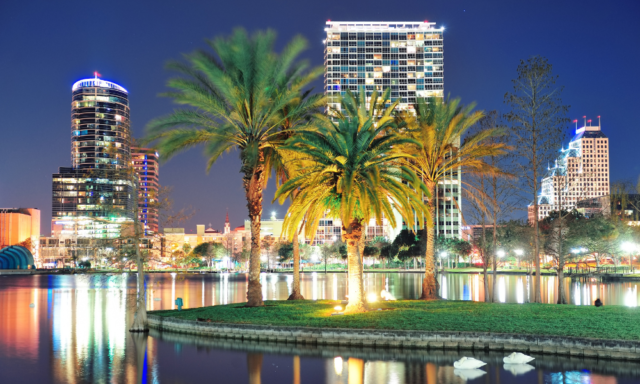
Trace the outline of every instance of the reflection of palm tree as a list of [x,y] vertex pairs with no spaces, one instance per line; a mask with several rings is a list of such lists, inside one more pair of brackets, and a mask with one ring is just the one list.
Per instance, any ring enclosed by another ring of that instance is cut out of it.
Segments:
[[147,349],[147,340],[148,334],[141,332],[134,332],[130,334],[135,348],[137,380],[136,383],[142,383],[142,379],[147,368],[145,365]]
[[364,383],[364,360],[360,359],[352,358],[348,358],[348,384],[360,384]]
[[298,356],[294,356],[293,359],[293,384],[300,384],[300,357]]
[[249,384],[261,384],[261,371],[263,359],[263,354],[259,353],[247,353],[247,360],[249,379]]

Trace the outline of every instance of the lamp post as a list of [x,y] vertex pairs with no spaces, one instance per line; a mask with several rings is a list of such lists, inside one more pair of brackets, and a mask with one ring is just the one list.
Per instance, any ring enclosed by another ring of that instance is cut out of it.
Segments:
[[628,242],[624,242],[621,246],[622,249],[629,254],[629,265],[631,273],[633,273],[632,259],[632,255],[636,249],[637,247],[634,243]]
[[447,256],[447,252],[441,252],[440,255],[441,269],[444,273],[444,263],[443,258],[446,258]]
[[496,255],[499,259],[503,258],[505,255],[505,254],[504,250],[500,250],[502,249],[498,250],[497,249]]
[[523,254],[524,253],[522,249],[515,249],[514,252],[517,256],[517,268],[520,269],[521,265],[521,258]]

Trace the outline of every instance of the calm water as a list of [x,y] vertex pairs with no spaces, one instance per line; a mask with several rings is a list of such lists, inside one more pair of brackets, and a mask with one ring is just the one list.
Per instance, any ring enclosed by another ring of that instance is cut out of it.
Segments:
[[[401,351],[298,347],[280,344],[231,342],[166,333],[151,332],[149,336],[132,335],[126,330],[132,320],[135,292],[135,276],[117,274],[112,276],[20,276],[0,277],[0,383],[256,383],[471,383],[640,383],[640,364],[552,357],[539,357],[528,366],[508,367],[501,364],[502,354],[477,354],[473,355],[489,364],[476,374],[455,371],[451,363],[461,357],[457,352]],[[246,275],[183,275],[152,274],[148,282],[148,309],[168,309],[176,297],[182,297],[186,307],[245,301]],[[598,296],[608,305],[638,305],[637,284],[599,284],[595,282],[573,282],[566,280],[572,303],[589,304]],[[365,274],[366,287],[371,292],[388,291],[397,298],[415,298],[420,290],[420,274]],[[345,274],[305,273],[302,282],[302,294],[309,299],[343,299],[345,292]],[[442,295],[449,299],[484,300],[481,275],[451,275],[442,277]],[[525,276],[498,276],[497,297],[502,302],[524,302],[529,301],[531,289]],[[264,274],[263,279],[265,299],[286,299],[293,279],[290,275]],[[554,277],[543,277],[543,295],[546,301],[554,301]]]

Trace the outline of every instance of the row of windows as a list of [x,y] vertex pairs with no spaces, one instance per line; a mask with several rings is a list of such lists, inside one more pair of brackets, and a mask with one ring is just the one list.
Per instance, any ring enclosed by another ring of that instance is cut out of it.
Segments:
[[353,33],[344,32],[340,33],[327,33],[327,39],[332,40],[368,41],[379,40],[396,40],[400,41],[407,40],[430,40],[434,39],[438,40],[442,39],[442,33],[416,34],[407,33],[385,32],[375,33],[357,32]]
[[98,87],[83,87],[76,90],[71,94],[75,96],[80,95],[111,95],[126,99],[129,98],[127,94],[121,91],[113,89],[109,89]]
[[337,79],[329,80],[330,84],[327,85],[335,84],[352,85],[358,84],[377,85],[403,86],[418,84],[424,84],[425,82],[424,78],[397,78],[393,79],[387,78],[343,78],[341,79]]
[[89,95],[83,94],[73,96],[72,101],[94,101],[107,102],[120,103],[128,106],[128,98],[113,96]]

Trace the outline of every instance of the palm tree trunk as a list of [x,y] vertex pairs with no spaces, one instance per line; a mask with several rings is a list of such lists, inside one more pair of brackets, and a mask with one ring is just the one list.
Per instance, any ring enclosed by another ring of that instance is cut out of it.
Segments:
[[249,263],[249,279],[247,295],[247,307],[256,307],[264,305],[260,280],[260,255],[261,257],[260,237],[264,175],[263,155],[261,152],[258,164],[252,170],[246,171],[243,180],[251,225],[251,247]]
[[304,300],[304,298],[300,292],[300,262],[299,243],[298,236],[300,231],[296,231],[296,233],[292,241],[293,247],[293,283],[292,292],[288,299],[289,300]]
[[359,220],[353,219],[348,228],[343,227],[343,235],[347,244],[348,266],[348,289],[349,298],[344,314],[367,312],[367,306],[364,295],[363,278],[362,260],[360,247],[362,238],[362,225]]
[[430,194],[428,201],[430,215],[429,219],[425,221],[425,228],[426,236],[424,236],[425,246],[426,251],[425,258],[425,274],[422,285],[422,293],[420,299],[423,300],[428,300],[439,299],[438,289],[439,289],[436,277],[435,260],[435,250],[434,246],[435,236],[435,202],[436,184],[429,181],[426,184]]

